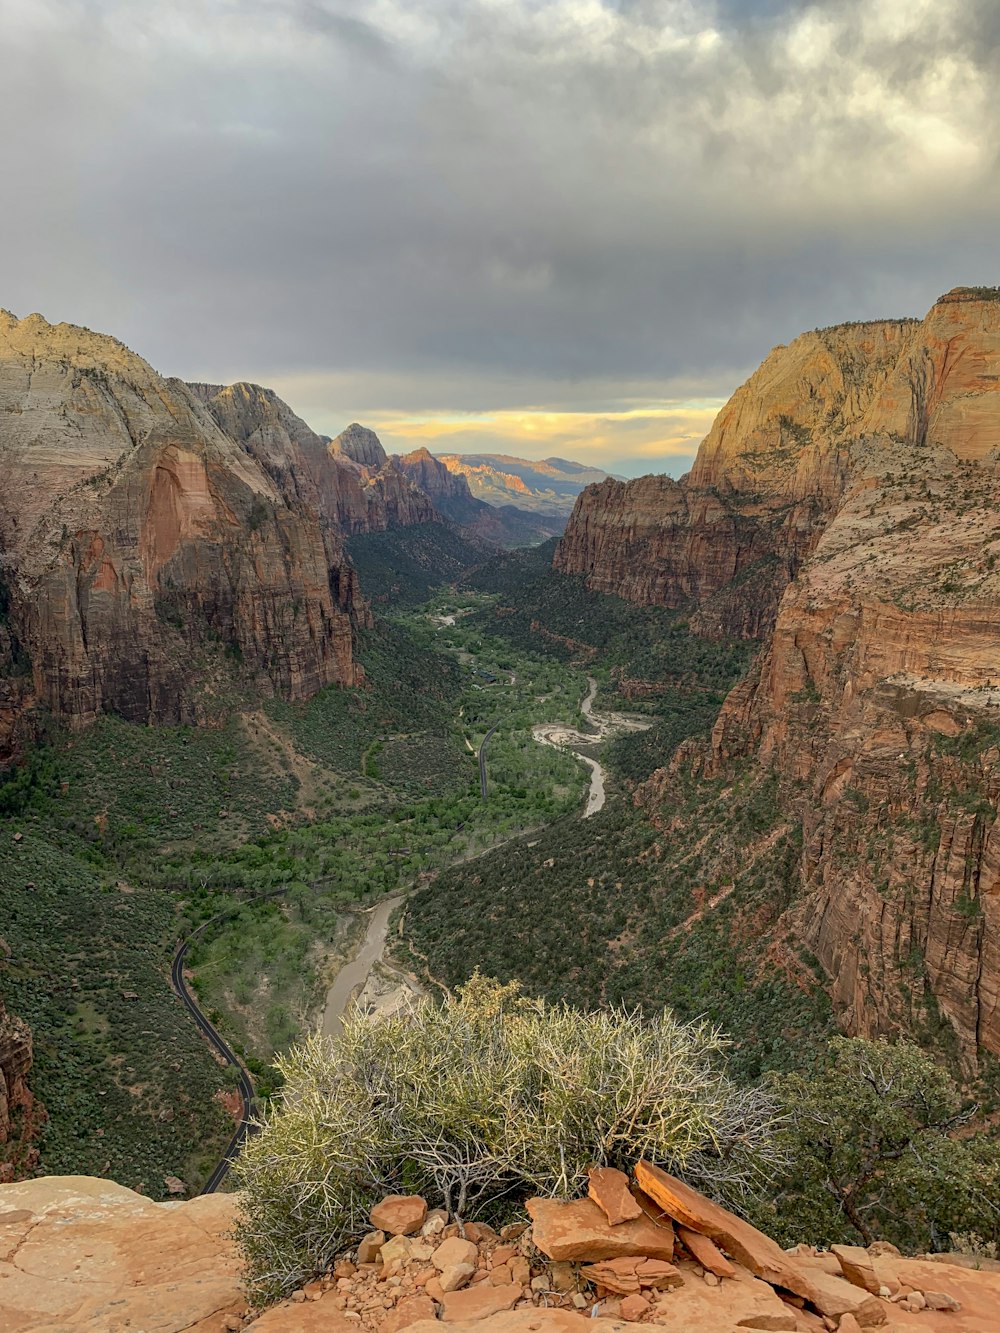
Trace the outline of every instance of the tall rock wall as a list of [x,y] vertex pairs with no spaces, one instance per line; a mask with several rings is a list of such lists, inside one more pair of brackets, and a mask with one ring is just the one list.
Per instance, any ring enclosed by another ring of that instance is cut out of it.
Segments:
[[[720,413],[687,479],[644,478],[592,488],[581,496],[556,558],[556,568],[585,575],[591,587],[642,602],[688,607],[693,627],[761,637],[763,648],[751,675],[730,693],[714,730],[709,772],[723,777],[734,761],[751,759],[781,775],[785,815],[802,823],[803,845],[797,899],[776,929],[776,939],[796,940],[819,960],[843,1028],[868,1035],[905,1030],[952,1043],[972,1069],[982,1051],[1000,1052],[1000,292],[960,289],[941,298],[924,320],[852,325],[805,335],[773,353]],[[669,800],[669,783],[651,786]]]
[[[0,459],[7,484],[0,499],[0,535],[6,623],[29,667],[33,694],[46,708],[74,725],[111,710],[130,720],[175,722],[195,718],[199,660],[214,644],[229,648],[260,687],[299,699],[327,684],[355,681],[351,627],[361,608],[350,566],[328,547],[313,514],[275,483],[258,460],[227,434],[185,384],[158,376],[145,362],[114,339],[33,316],[20,321],[4,312],[0,316]],[[4,675],[16,672],[10,652]]]
[[12,1135],[12,1119],[15,1109],[29,1107],[31,1099],[26,1079],[32,1064],[32,1038],[30,1030],[23,1021],[9,1014],[0,997],[0,1181],[11,1177],[12,1171],[4,1166],[8,1155],[4,1150]]

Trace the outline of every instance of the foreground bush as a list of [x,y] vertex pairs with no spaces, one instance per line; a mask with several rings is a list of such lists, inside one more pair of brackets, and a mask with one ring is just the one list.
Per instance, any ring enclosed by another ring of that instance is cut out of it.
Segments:
[[804,1241],[825,1245],[838,1242],[869,1244],[873,1239],[887,1239],[909,1252],[950,1248],[952,1233],[976,1236],[984,1246],[1000,1240],[1000,1148],[994,1140],[966,1129],[975,1108],[965,1102],[952,1077],[916,1045],[840,1037],[830,1041],[825,1061],[814,1075],[788,1074],[775,1081],[776,1096],[789,1110],[779,1137],[787,1165],[775,1178],[771,1200],[757,1207],[754,1220],[786,1245]]
[[649,1020],[623,1010],[584,1013],[519,996],[516,987],[476,977],[443,1005],[423,1000],[395,1017],[351,1017],[336,1043],[313,1038],[280,1062],[286,1082],[282,1103],[246,1147],[236,1172],[245,1194],[238,1231],[253,1296],[269,1300],[325,1267],[332,1255],[366,1230],[370,1206],[387,1192],[417,1192],[461,1218],[488,1215],[503,1202],[533,1193],[567,1197],[583,1191],[587,1166],[596,1163],[628,1168],[643,1155],[721,1198],[738,1199],[759,1184],[765,1163],[773,1170],[772,1103],[764,1092],[739,1089],[728,1079],[720,1057],[725,1043],[716,1030],[704,1023],[681,1024],[666,1011]]

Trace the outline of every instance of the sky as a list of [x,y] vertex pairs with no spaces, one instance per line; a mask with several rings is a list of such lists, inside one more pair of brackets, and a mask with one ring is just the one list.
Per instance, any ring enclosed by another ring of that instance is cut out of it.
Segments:
[[943,290],[1000,281],[1000,4],[995,0],[337,0],[0,0],[0,78],[7,114],[0,146],[0,306],[115,333],[164,373],[225,383],[244,378],[273,386],[316,429],[333,435],[354,419],[378,429],[388,447],[569,456],[625,474],[684,471],[719,405],[772,348],[804,330],[849,319],[924,313]]

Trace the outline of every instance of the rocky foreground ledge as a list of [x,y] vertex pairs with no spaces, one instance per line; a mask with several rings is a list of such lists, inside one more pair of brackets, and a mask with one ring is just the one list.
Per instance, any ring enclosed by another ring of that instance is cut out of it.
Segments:
[[779,1249],[768,1237],[655,1168],[639,1163],[633,1184],[617,1171],[594,1171],[587,1200],[530,1200],[527,1219],[496,1232],[480,1223],[459,1228],[414,1196],[391,1196],[372,1211],[373,1232],[336,1260],[328,1273],[261,1315],[247,1313],[231,1231],[237,1199],[220,1195],[158,1205],[114,1183],[85,1177],[51,1177],[0,1187],[0,1330],[16,1333],[403,1333],[511,1333],[597,1333],[625,1333],[641,1324],[656,1324],[667,1333],[735,1333],[748,1329],[819,1333],[882,1329],[890,1333],[995,1333],[1000,1327],[1000,1264],[951,1255],[906,1260],[890,1246]]

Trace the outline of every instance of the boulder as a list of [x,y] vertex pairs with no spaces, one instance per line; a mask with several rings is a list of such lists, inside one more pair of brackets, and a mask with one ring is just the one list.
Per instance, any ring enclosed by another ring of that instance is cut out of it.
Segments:
[[642,1216],[642,1209],[630,1192],[628,1178],[623,1172],[607,1167],[593,1167],[588,1170],[588,1195],[601,1209],[607,1219],[609,1224],[613,1226]]
[[426,1201],[418,1196],[389,1195],[371,1209],[370,1220],[374,1229],[381,1230],[392,1236],[402,1235],[406,1236],[416,1233],[423,1225],[428,1213]]
[[456,1265],[471,1264],[474,1270],[478,1261],[478,1251],[476,1245],[471,1241],[455,1236],[443,1241],[433,1251],[431,1255],[431,1261],[439,1272]]
[[673,1257],[674,1239],[672,1229],[658,1226],[644,1217],[623,1222],[612,1227],[601,1209],[590,1198],[566,1202],[549,1199],[535,1198],[528,1201],[527,1208],[533,1222],[532,1237],[536,1246],[551,1259],[595,1261],[639,1255],[668,1261]]
[[878,1295],[882,1284],[875,1269],[872,1257],[864,1247],[834,1244],[831,1248],[832,1254],[836,1257],[843,1276],[853,1284],[866,1290],[871,1294]]
[[887,1323],[886,1307],[880,1298],[850,1283],[841,1276],[828,1273],[813,1260],[806,1259],[801,1262],[806,1266],[807,1280],[812,1284],[813,1294],[807,1298],[823,1314],[836,1321],[848,1313],[852,1314],[862,1328],[873,1328]]

